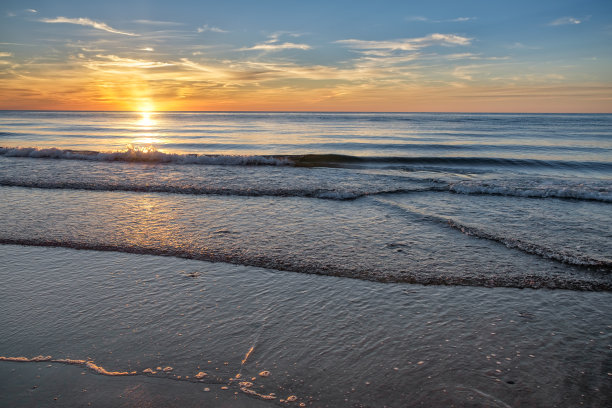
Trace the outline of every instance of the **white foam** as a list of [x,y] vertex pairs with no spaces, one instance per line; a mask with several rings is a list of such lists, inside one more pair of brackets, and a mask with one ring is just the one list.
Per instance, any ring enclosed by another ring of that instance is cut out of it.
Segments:
[[251,155],[206,155],[165,153],[150,147],[140,147],[128,146],[125,151],[107,152],[64,150],[55,148],[42,148],[20,147],[12,148],[0,147],[0,156],[13,157],[58,159],[75,160],[108,161],[159,163],[194,164],[207,165],[293,165],[289,159],[282,157]]
[[583,184],[563,185],[554,186],[545,184],[528,186],[522,185],[506,185],[502,184],[496,185],[492,183],[482,182],[460,182],[448,184],[448,190],[458,194],[482,194],[537,198],[559,198],[600,201],[605,202],[612,202],[612,191],[604,187],[600,188]]
[[517,238],[507,237],[492,233],[476,227],[463,224],[449,218],[447,222],[450,227],[460,231],[464,234],[502,243],[507,247],[518,249],[524,252],[540,256],[544,258],[554,260],[571,265],[600,267],[608,269],[612,267],[609,261],[594,258],[580,254],[572,253],[566,250],[548,248],[542,245],[522,240]]

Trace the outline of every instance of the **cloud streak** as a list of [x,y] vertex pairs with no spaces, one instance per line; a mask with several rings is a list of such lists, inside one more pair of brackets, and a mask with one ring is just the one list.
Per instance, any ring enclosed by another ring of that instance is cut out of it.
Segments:
[[206,32],[225,33],[228,33],[228,31],[223,29],[205,24],[205,25],[202,26],[197,28],[197,32],[199,33]]
[[431,19],[426,17],[420,16],[412,16],[414,17],[410,17],[406,18],[407,21],[414,22],[421,22],[436,23],[459,22],[467,22],[476,20],[476,17],[460,17],[452,19],[445,19],[441,20]]
[[93,28],[111,33],[129,36],[138,36],[137,34],[118,30],[111,27],[105,23],[92,20],[88,18],[69,18],[60,16],[55,18],[44,18],[38,21],[46,23],[65,23],[91,27]]
[[571,17],[563,17],[558,19],[557,19],[549,23],[550,26],[571,25],[575,25],[583,23],[583,22],[588,20],[589,17],[583,18],[582,19]]
[[300,34],[289,32],[284,32],[282,31],[280,32],[273,33],[268,36],[268,40],[262,43],[257,44],[251,47],[243,47],[238,49],[237,51],[254,51],[275,52],[292,49],[305,50],[309,50],[313,47],[307,44],[288,42],[279,42],[281,36],[285,36],[298,37],[302,35]]
[[257,44],[252,47],[238,49],[241,51],[253,51],[257,50],[274,52],[275,51],[280,51],[290,49],[294,49],[307,50],[311,49],[311,46],[304,44],[300,44],[294,43],[287,42],[283,43],[267,43]]
[[137,19],[132,21],[139,24],[151,25],[170,26],[176,26],[183,25],[183,23],[168,21],[151,20],[143,19]]
[[104,67],[118,67],[132,69],[149,69],[173,66],[174,64],[165,62],[151,61],[119,57],[115,55],[101,55],[99,54],[95,56],[100,60],[94,61],[90,61],[87,66],[91,68]]
[[415,51],[427,47],[436,45],[451,46],[462,45],[460,46],[470,45],[473,39],[453,34],[445,34],[435,33],[424,37],[382,41],[370,41],[353,39],[341,40],[335,42],[343,44],[350,48],[364,50],[380,50],[403,51]]

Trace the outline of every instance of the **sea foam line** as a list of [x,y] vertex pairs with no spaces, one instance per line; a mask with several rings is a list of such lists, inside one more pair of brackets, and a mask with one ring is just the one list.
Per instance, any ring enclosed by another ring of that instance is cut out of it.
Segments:
[[[580,279],[574,276],[570,279],[554,275],[546,276],[523,273],[515,275],[478,274],[469,276],[445,275],[438,275],[433,271],[425,273],[420,271],[404,270],[399,273],[373,271],[367,267],[363,269],[330,265],[319,263],[260,255],[247,258],[223,253],[191,251],[183,248],[153,248],[144,246],[105,244],[43,239],[24,239],[0,237],[0,244],[45,247],[61,247],[70,249],[103,251],[182,258],[210,262],[222,262],[230,264],[250,266],[274,270],[341,277],[388,283],[404,283],[428,285],[439,285],[491,287],[527,288],[538,289],[542,288],[587,291],[612,291],[612,283],[604,279],[591,277]],[[608,272],[612,271],[612,266],[608,265]]]
[[596,201],[612,203],[612,191],[599,191],[592,189],[581,189],[571,186],[547,187],[536,187],[492,185],[490,182],[479,184],[473,182],[465,183],[450,183],[448,186],[448,191],[458,194],[471,195],[489,195],[534,198],[550,198],[571,199],[589,201]]
[[407,193],[425,191],[430,191],[430,188],[416,189],[385,189],[368,191],[348,190],[335,190],[322,188],[300,189],[279,189],[229,188],[205,186],[180,186],[164,184],[145,184],[147,185],[112,182],[93,182],[67,181],[13,180],[0,178],[0,186],[9,187],[18,187],[61,190],[110,191],[115,191],[141,193],[163,193],[189,195],[212,195],[258,197],[264,196],[281,197],[299,197],[341,201],[352,200],[371,195],[383,195],[399,193]]
[[484,229],[462,223],[450,218],[432,214],[412,208],[387,200],[381,199],[377,199],[377,201],[396,208],[408,213],[416,215],[430,221],[446,225],[466,235],[488,240],[502,244],[509,248],[516,249],[528,254],[535,255],[562,263],[580,267],[591,267],[600,272],[608,273],[612,273],[612,262],[583,255],[574,253],[564,250],[556,250],[541,245],[516,238],[508,237],[486,231]]
[[445,222],[452,228],[462,232],[464,234],[501,243],[507,247],[517,249],[530,254],[537,255],[544,258],[554,260],[563,263],[578,266],[594,267],[601,271],[612,272],[612,262],[607,261],[565,251],[554,250],[541,245],[516,238],[506,237],[496,234],[488,232],[480,228],[466,225],[449,218]]
[[472,182],[468,184],[458,183],[447,183],[442,181],[414,179],[410,182],[424,182],[424,187],[398,188],[386,188],[382,185],[380,189],[373,188],[366,190],[355,189],[303,188],[254,188],[250,186],[244,188],[218,187],[206,185],[186,185],[160,184],[149,183],[143,184],[124,182],[93,180],[45,180],[21,178],[17,179],[5,178],[0,177],[0,186],[9,187],[18,187],[63,190],[61,189],[95,191],[117,191],[141,193],[162,193],[192,195],[210,195],[255,197],[260,196],[283,197],[301,197],[334,200],[353,200],[368,196],[431,192],[447,192],[465,195],[481,195],[519,197],[538,199],[566,199],[612,203],[612,192],[606,191],[598,191],[592,188],[581,190],[571,186],[547,187],[530,187],[493,185],[489,182],[479,184]]

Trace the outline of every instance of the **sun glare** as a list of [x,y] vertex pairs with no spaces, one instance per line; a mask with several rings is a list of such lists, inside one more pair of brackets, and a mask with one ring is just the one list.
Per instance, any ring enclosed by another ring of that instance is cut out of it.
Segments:
[[153,119],[153,115],[151,112],[145,111],[144,112],[140,112],[141,117],[138,121],[137,123],[139,126],[146,127],[151,127],[155,125],[155,120]]

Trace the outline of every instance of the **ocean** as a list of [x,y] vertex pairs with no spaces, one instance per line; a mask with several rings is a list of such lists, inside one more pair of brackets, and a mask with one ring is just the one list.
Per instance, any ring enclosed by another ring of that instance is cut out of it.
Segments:
[[[243,112],[73,112],[5,111],[0,112],[0,251],[2,255],[0,317],[0,391],[5,405],[28,406],[60,395],[66,406],[88,402],[101,406],[126,402],[167,405],[270,406],[282,402],[305,406],[566,406],[571,405],[608,406],[612,401],[611,313],[612,261],[612,114],[309,113]],[[120,382],[106,382],[108,375],[85,363],[67,364],[69,358],[128,373]],[[69,378],[105,392],[79,393],[51,378]],[[28,365],[14,357],[51,356]],[[30,388],[42,374],[46,387]]]

